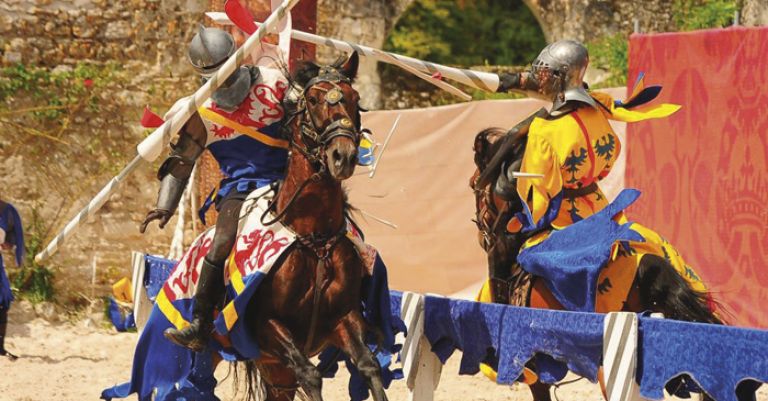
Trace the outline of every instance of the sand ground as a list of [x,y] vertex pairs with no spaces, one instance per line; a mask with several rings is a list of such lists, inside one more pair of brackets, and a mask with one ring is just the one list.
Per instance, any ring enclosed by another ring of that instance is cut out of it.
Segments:
[[[97,400],[102,389],[125,381],[129,378],[134,347],[139,335],[135,333],[119,333],[89,319],[63,323],[53,323],[38,317],[23,307],[11,309],[7,348],[21,357],[14,363],[5,358],[0,358],[0,401],[68,401]],[[527,388],[522,385],[510,386],[499,386],[480,376],[457,376],[460,354],[455,354],[444,367],[441,381],[435,395],[435,400],[446,401],[494,401],[498,400],[525,401],[532,399]],[[560,400],[596,401],[603,400],[597,385],[584,380],[564,386],[556,392]],[[336,401],[348,400],[346,387],[348,375],[342,373],[339,377],[325,381],[323,393],[326,400]],[[240,400],[243,394],[234,397],[233,380],[229,378],[220,382],[217,394],[222,400]],[[394,383],[387,392],[389,399],[395,401],[406,400],[408,395],[403,380]],[[228,366],[222,364],[215,374],[220,380],[228,374]],[[757,400],[768,401],[768,393],[763,386]]]

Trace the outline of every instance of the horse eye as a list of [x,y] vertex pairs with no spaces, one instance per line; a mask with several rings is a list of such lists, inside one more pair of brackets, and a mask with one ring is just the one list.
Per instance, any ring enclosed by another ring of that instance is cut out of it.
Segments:
[[316,97],[308,97],[308,100],[310,104],[315,105],[319,102],[318,101]]

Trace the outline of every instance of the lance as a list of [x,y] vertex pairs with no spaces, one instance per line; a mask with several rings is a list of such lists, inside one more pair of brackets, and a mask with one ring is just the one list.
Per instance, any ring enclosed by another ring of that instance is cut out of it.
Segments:
[[187,121],[212,94],[242,63],[245,58],[253,52],[266,34],[275,28],[279,21],[297,4],[299,0],[284,0],[259,27],[255,34],[250,36],[245,42],[217,71],[208,81],[193,94],[177,102],[174,108],[179,108],[176,113],[153,132],[137,146],[137,154],[130,163],[101,190],[65,227],[46,247],[43,251],[35,255],[35,261],[39,263],[51,256],[66,239],[70,237],[77,227],[102,207],[109,197],[129,175],[145,162],[150,162],[156,159],[170,140],[172,135],[178,132]]
[[[291,38],[318,45],[327,46],[342,51],[348,52],[357,51],[361,56],[371,57],[383,62],[401,67],[398,62],[409,66],[427,74],[435,74],[487,92],[495,92],[499,85],[499,78],[497,74],[451,67],[380,50],[366,46],[296,30],[291,30]],[[215,22],[221,24],[234,24],[224,12],[208,12],[205,14]]]

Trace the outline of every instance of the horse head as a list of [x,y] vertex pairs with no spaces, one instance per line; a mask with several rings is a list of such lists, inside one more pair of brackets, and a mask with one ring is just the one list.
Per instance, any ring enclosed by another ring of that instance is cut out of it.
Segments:
[[[491,252],[500,240],[512,240],[519,245],[525,240],[523,235],[519,233],[506,233],[506,224],[509,218],[522,211],[522,201],[515,195],[500,196],[500,192],[515,192],[517,178],[507,177],[506,170],[518,171],[523,157],[527,136],[519,135],[512,138],[507,138],[508,132],[500,128],[487,128],[476,135],[473,147],[475,164],[477,169],[470,180],[470,186],[474,191],[476,203],[476,216],[475,221],[478,227],[480,235],[480,244],[487,252]],[[498,166],[491,163],[495,155],[501,150],[503,143],[508,140],[513,141],[513,145],[504,162]],[[480,182],[481,178],[488,176],[486,182]],[[495,171],[486,172],[490,168]]]
[[356,52],[347,59],[328,66],[322,66],[309,62],[302,65],[292,77],[303,89],[297,103],[297,114],[301,114],[298,130],[293,131],[292,144],[311,161],[319,173],[326,173],[336,180],[340,181],[349,178],[353,173],[357,160],[357,150],[362,137],[359,101],[361,97],[351,85],[358,71],[359,58]]

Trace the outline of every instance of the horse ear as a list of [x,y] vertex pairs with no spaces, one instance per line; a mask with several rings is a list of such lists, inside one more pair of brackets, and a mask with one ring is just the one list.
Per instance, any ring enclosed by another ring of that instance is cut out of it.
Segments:
[[309,81],[313,78],[317,76],[320,70],[320,66],[313,62],[309,61],[301,61],[297,66],[293,75],[292,80],[302,87],[305,87]]
[[346,61],[340,68],[341,73],[345,76],[351,80],[354,80],[357,74],[359,65],[359,56],[357,52],[358,51],[354,51]]

